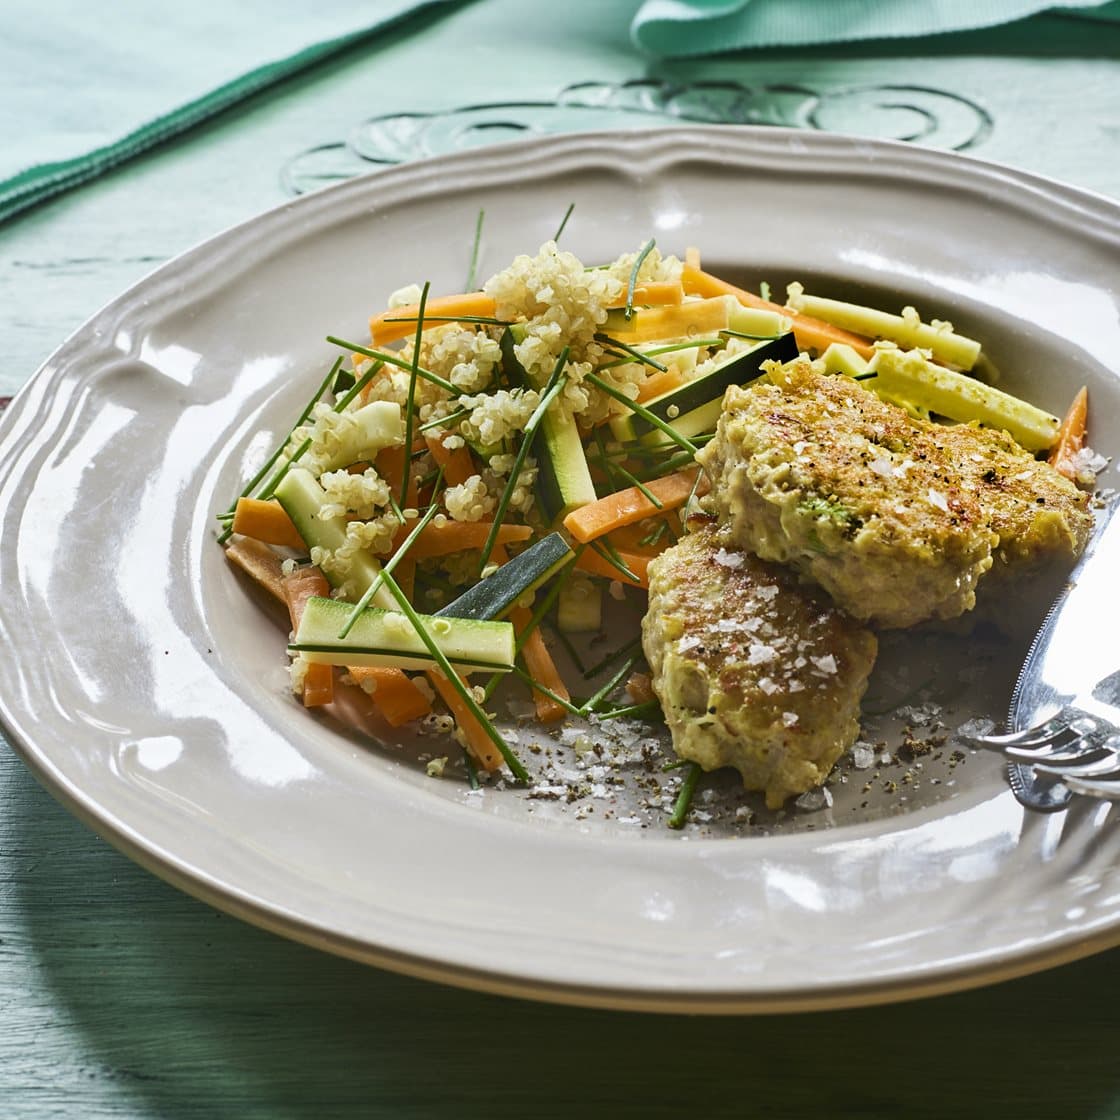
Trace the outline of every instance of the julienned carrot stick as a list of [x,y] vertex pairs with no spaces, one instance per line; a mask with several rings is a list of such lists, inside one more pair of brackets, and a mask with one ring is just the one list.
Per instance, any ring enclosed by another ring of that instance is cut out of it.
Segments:
[[578,555],[575,566],[587,572],[632,586],[648,588],[648,566],[653,556],[616,548],[620,560],[637,578],[632,580],[609,560],[592,548],[585,548]]
[[814,318],[790,310],[746,290],[742,289],[686,263],[682,269],[682,283],[686,292],[708,298],[728,294],[733,295],[742,303],[748,306],[779,312],[792,320],[795,337],[799,348],[821,352],[834,342],[849,345],[865,358],[871,359],[875,351],[870,340]]
[[698,300],[674,306],[670,305],[637,312],[628,324],[611,327],[609,331],[610,337],[631,345],[645,341],[710,334],[728,327],[728,310],[725,301],[721,298]]
[[278,600],[286,606],[287,602],[284,591],[280,557],[268,546],[252,538],[243,538],[229,542],[225,549],[227,559],[243,570],[246,574]]
[[1088,403],[1087,388],[1083,386],[1073,399],[1063,419],[1057,440],[1048,457],[1049,463],[1060,473],[1071,480],[1075,479],[1077,474],[1075,460],[1077,453],[1084,447],[1087,425],[1087,407]]
[[653,372],[640,384],[637,397],[638,403],[644,403],[662,394],[675,389],[684,383],[684,377],[676,367],[670,365],[666,370]]
[[[459,316],[480,317],[494,317],[496,308],[494,299],[481,292],[474,292],[427,299],[425,307],[425,326],[438,327]],[[410,305],[386,310],[370,318],[371,339],[375,347],[416,334],[419,305]]]
[[[298,630],[307,601],[313,597],[325,597],[330,595],[330,584],[318,567],[309,566],[294,571],[283,577],[283,587],[289,611],[293,631]],[[331,703],[333,699],[333,667],[327,664],[311,663],[307,667],[303,683],[303,702],[306,707],[320,706]]]
[[[480,550],[485,544],[491,529],[491,522],[462,522],[447,520],[439,523],[437,518],[422,529],[410,548],[408,555],[414,560],[432,558],[466,550]],[[528,540],[533,535],[530,526],[504,523],[498,527],[497,542],[503,544]],[[411,530],[411,524],[399,530],[394,542],[394,549],[400,546]]]
[[426,444],[436,464],[444,469],[444,481],[447,486],[458,486],[465,482],[468,478],[477,473],[469,447],[464,444],[453,449],[447,448],[444,443],[444,436],[434,432],[425,436]]
[[[655,543],[642,543],[644,538],[650,535],[652,525],[657,525],[657,519],[643,519],[611,531],[607,538],[614,547],[622,550],[652,557],[658,555],[674,543],[675,534],[665,531],[660,532]],[[673,517],[672,526],[680,534],[680,521]]]
[[425,693],[400,669],[385,667],[362,667],[349,667],[348,672],[355,681],[370,693],[372,699],[379,712],[393,728],[427,715],[431,710],[431,703]]
[[680,507],[687,501],[695,488],[698,494],[706,493],[705,475],[696,486],[698,466],[647,482],[644,488],[660,502],[660,507],[638,486],[618,491],[574,511],[564,519],[564,526],[578,542],[587,543],[615,529]]
[[[557,669],[538,626],[531,633],[522,647],[521,652],[527,671],[532,678],[564,700],[570,700],[570,694]],[[564,718],[567,713],[563,707],[545,694],[534,689],[533,696],[538,720],[543,723],[556,722]],[[531,609],[516,606],[509,617],[519,638],[532,618]]]
[[[404,444],[381,449],[377,454],[375,460],[375,469],[388,485],[391,493],[394,497],[399,497],[403,479],[406,456]],[[416,508],[418,497],[417,475],[411,470],[404,508]]]
[[[428,672],[428,679],[448,707],[466,741],[466,745],[475,762],[487,771],[499,770],[503,762],[501,755],[481,725],[452,684],[437,669]],[[465,687],[470,687],[468,682],[464,681]]]
[[[683,302],[684,290],[679,281],[654,281],[635,285],[632,300],[632,306],[654,306],[677,305]],[[625,289],[619,299],[608,307],[618,308],[626,306],[626,294]]]
[[301,549],[305,549],[306,545],[291,519],[278,502],[271,500],[267,501],[241,496],[237,502],[232,527],[234,533],[250,537],[265,543]]

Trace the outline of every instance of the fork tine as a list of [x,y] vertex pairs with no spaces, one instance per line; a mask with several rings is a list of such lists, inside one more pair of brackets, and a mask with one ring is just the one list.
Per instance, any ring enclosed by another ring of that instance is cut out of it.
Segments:
[[1120,761],[1115,752],[1105,747],[1085,751],[1081,757],[1066,760],[1054,759],[1034,764],[1034,769],[1039,772],[1061,776],[1063,780],[1076,776],[1089,778],[1096,777],[1105,778],[1112,774],[1120,775]]
[[1071,777],[1068,782],[1068,788],[1074,793],[1106,800],[1120,800],[1120,771],[1115,771],[1111,774],[1104,776],[1099,775],[1093,778]]
[[1069,761],[1078,761],[1084,759],[1086,755],[1096,749],[1094,743],[1073,732],[1049,743],[1027,748],[1010,746],[1004,748],[1004,753],[1010,758],[1030,763],[1051,762],[1058,764]]
[[1048,748],[1055,745],[1064,745],[1074,741],[1079,737],[1077,732],[1071,730],[1066,721],[1056,717],[1041,724],[1018,732],[1000,735],[974,736],[962,736],[962,740],[969,746],[1003,752],[1009,748],[1029,749],[1034,748]]

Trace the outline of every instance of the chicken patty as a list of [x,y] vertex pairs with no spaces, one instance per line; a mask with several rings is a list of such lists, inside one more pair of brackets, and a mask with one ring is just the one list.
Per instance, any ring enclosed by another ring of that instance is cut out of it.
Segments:
[[737,544],[768,560],[789,564],[824,588],[851,616],[880,627],[905,627],[930,619],[953,618],[974,607],[977,583],[998,556],[1004,564],[1030,565],[1058,552],[1073,557],[1083,548],[1091,523],[1086,497],[1048,465],[1037,461],[1005,434],[968,425],[945,426],[917,419],[848,378],[818,375],[806,361],[775,371],[782,384],[762,382],[728,391],[716,436],[698,457],[712,480],[711,507],[729,526]]
[[820,785],[859,732],[859,707],[878,648],[874,634],[839,611],[818,589],[806,587],[793,573],[739,551],[726,530],[706,523],[688,534],[649,565],[649,607],[642,626],[643,647],[677,754],[710,770],[726,766],[738,768],[747,789],[764,791],[768,807],[777,808],[790,796]]

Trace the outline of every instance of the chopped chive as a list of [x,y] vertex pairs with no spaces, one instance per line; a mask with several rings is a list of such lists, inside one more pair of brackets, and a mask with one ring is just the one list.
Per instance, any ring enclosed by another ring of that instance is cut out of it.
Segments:
[[771,302],[771,289],[769,284],[765,280],[760,282],[759,289],[760,297],[767,302]]
[[464,759],[464,766],[467,774],[469,785],[472,790],[476,790],[480,788],[480,784],[477,769],[472,758],[466,748],[462,748]]
[[633,654],[604,685],[599,688],[579,709],[579,714],[586,715],[594,711],[595,707],[620,685],[623,679],[632,669],[642,655],[640,651]]
[[664,503],[647,487],[639,479],[620,464],[614,464],[614,469],[633,485],[637,487],[644,496],[659,510],[664,508]]
[[660,703],[657,699],[614,709],[599,716],[600,720],[604,720],[634,716],[643,716],[648,712],[652,712],[660,709]]
[[454,422],[469,414],[470,410],[466,408],[462,408],[446,416],[429,421],[422,425],[416,430],[419,432],[424,432],[440,426]]
[[624,318],[628,321],[634,316],[633,296],[641,266],[646,258],[655,246],[655,240],[651,237],[639,252],[634,262],[628,281],[626,303],[624,309]]
[[564,708],[569,714],[582,717],[586,714],[583,710],[564,699],[534,678],[516,664],[513,669],[514,674],[518,676],[530,686],[531,690],[538,691]]
[[430,288],[430,282],[426,281],[423,286],[419,302],[408,389],[405,408],[405,447],[410,453],[405,455],[401,481],[400,502],[402,506],[405,504],[410,480],[415,406],[415,395],[427,300]]
[[[660,354],[677,352],[689,349],[699,349],[705,347],[725,346],[726,340],[718,337],[669,344],[653,348],[643,352],[647,358]],[[618,365],[627,364],[637,360],[629,356],[619,354],[614,356],[619,360],[613,362],[601,364],[597,367],[601,371],[612,368]]]
[[[273,467],[287,446],[293,432],[307,420],[313,409],[333,382],[343,362],[343,357],[339,356],[332,365],[328,373],[284,439],[268,459],[240,492],[239,497],[248,497]],[[218,544],[224,544],[232,534],[232,530],[228,526],[218,538]],[[231,518],[236,510],[237,500],[236,498],[227,512]]]
[[590,679],[607,668],[620,658],[625,658],[641,645],[641,638],[636,638],[612,652],[599,662],[582,673],[584,679]]
[[[475,324],[505,326],[511,325],[511,321],[487,316],[463,315],[442,316],[436,315],[429,315],[424,317],[424,323],[439,323],[458,322]],[[420,321],[417,316],[402,316],[381,320],[387,323],[411,323]]]
[[556,637],[564,648],[570,658],[577,669],[582,675],[586,676],[582,660],[570,639],[561,629],[557,628],[554,632]]
[[682,758],[676,758],[663,764],[660,768],[662,772],[667,773],[684,767],[690,765],[690,761]]
[[681,509],[680,517],[683,524],[687,530],[687,521],[691,507],[696,495],[700,479],[704,471],[699,468],[688,498]]
[[475,287],[481,240],[482,230],[486,212],[480,208],[476,219],[474,235],[465,288],[464,291],[471,292]]
[[[412,372],[413,363],[407,362],[392,352],[376,350],[329,335],[326,341],[332,344],[394,366],[407,372]],[[442,377],[418,365],[415,370],[418,376],[443,389],[454,396],[460,395],[458,388]]]
[[574,210],[575,202],[570,203],[556,232],[552,240],[556,242],[559,240]]
[[439,507],[434,499],[425,515],[410,532],[398,550],[386,563],[354,606],[338,636],[339,640],[345,639],[362,612],[369,604],[382,585],[386,575],[391,575],[400,561],[404,558],[424,527],[428,524],[438,511]]
[[612,544],[604,539],[598,539],[589,542],[590,547],[612,566],[636,584],[640,583],[640,578],[628,567]]
[[524,782],[529,781],[528,773],[499,733],[488,716],[475,699],[470,688],[466,686],[431,635],[424,626],[408,599],[391,574],[383,574],[385,585],[396,600],[402,612],[409,621],[441,671],[452,686],[457,691],[488,737],[497,749],[515,777]]
[[759,341],[776,339],[783,336],[774,334],[762,335],[754,334],[726,328],[720,330],[719,334],[747,340],[755,340]]
[[686,821],[701,771],[700,765],[690,761],[688,765],[688,771],[683,780],[672,814],[669,819],[668,826],[674,829],[682,829]]
[[661,519],[651,532],[639,540],[639,544],[647,547],[651,547],[656,545],[669,529],[669,524],[667,519]]
[[865,373],[854,375],[853,379],[859,381],[877,378],[878,374],[876,371],[871,371]]
[[587,373],[585,379],[625,405],[632,411],[663,432],[675,443],[694,456],[698,450],[695,444],[677,432],[658,416],[612,387],[592,373]]
[[485,568],[495,544],[499,528],[503,520],[533,439],[547,409],[558,396],[564,385],[562,374],[567,361],[568,351],[566,346],[559,356],[545,391],[525,426],[521,443],[511,469],[509,478],[499,501],[494,518],[480,557],[479,570]]
[[606,334],[600,332],[593,335],[596,340],[629,355],[634,359],[661,372],[665,372],[669,368],[647,354]]

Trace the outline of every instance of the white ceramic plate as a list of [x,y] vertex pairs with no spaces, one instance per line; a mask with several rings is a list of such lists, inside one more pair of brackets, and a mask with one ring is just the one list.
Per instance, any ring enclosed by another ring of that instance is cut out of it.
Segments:
[[[865,1003],[963,987],[1074,958],[1120,941],[1120,852],[1110,806],[1087,805],[1054,817],[1025,816],[1004,786],[998,760],[974,757],[954,769],[948,750],[924,772],[845,773],[833,811],[670,832],[658,822],[644,828],[606,798],[592,814],[563,813],[510,788],[476,795],[297,707],[286,692],[281,632],[215,547],[212,517],[288,422],[331,355],[326,333],[360,337],[367,313],[403,282],[430,280],[436,292],[463,285],[477,210],[486,209],[482,275],[550,238],[570,201],[576,204],[563,244],[589,261],[605,260],[653,235],[667,252],[698,244],[709,267],[779,284],[795,276],[897,306],[911,301],[981,337],[1011,386],[1058,412],[1083,380],[1093,391],[1093,443],[1105,453],[1118,447],[1120,323],[1116,293],[1120,206],[1077,190],[1006,169],[912,147],[772,129],[693,129],[554,137],[405,166],[324,191],[257,217],[169,263],[94,316],[34,376],[2,420],[2,629],[9,656],[0,661],[1,713],[14,743],[47,786],[82,819],[154,872],[231,913],[317,946],[401,971],[495,991],[615,1007],[712,1011],[795,1009]],[[934,672],[923,696],[968,694],[953,714],[1003,710],[1015,657],[989,658],[976,638],[976,659],[1006,667],[984,677],[934,655],[940,636],[922,634],[884,673]]]

